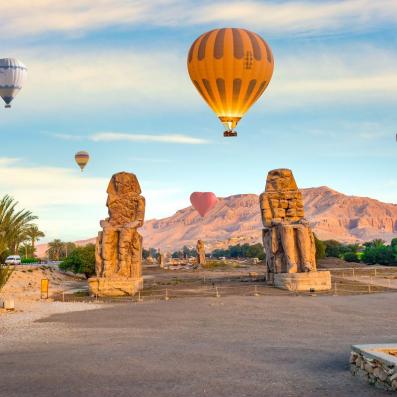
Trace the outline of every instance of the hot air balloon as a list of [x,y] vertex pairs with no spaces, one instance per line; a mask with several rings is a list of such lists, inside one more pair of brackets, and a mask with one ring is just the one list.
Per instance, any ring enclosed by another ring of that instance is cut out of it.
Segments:
[[237,136],[235,128],[240,120],[257,99],[261,96],[271,79],[274,66],[274,61],[271,50],[267,43],[257,34],[244,29],[230,28],[223,28],[210,31],[201,35],[192,45],[189,52],[187,61],[189,74],[192,81],[199,93],[216,114],[227,130],[224,132],[224,136]]
[[89,161],[89,157],[90,159],[88,152],[84,151],[80,151],[75,154],[75,160],[76,162],[79,166],[81,170],[82,172],[83,170]]
[[190,200],[193,207],[198,211],[201,216],[202,217],[203,217],[214,207],[217,202],[217,198],[214,193],[210,192],[193,192],[190,197]]
[[24,64],[17,60],[12,58],[5,58],[0,60],[0,95],[6,104],[4,108],[11,108],[10,102],[14,99],[21,89],[26,79],[27,75],[27,69]]

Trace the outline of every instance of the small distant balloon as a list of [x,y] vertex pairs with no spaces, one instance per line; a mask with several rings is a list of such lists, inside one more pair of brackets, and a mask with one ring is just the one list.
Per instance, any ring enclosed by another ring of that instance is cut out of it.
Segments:
[[89,161],[90,157],[88,152],[84,151],[80,151],[75,154],[75,160],[80,168],[82,172]]
[[9,58],[0,59],[0,95],[6,104],[4,108],[11,108],[10,104],[20,91],[26,79],[27,75],[27,70],[26,66],[17,59]]
[[190,200],[193,207],[198,211],[201,216],[202,217],[203,217],[215,206],[217,202],[217,198],[214,193],[210,192],[193,192],[190,197]]

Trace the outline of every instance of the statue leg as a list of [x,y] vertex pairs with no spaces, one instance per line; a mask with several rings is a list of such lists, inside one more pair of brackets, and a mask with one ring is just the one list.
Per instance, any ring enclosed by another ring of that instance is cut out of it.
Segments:
[[297,256],[295,240],[295,225],[288,225],[280,224],[278,227],[280,233],[281,241],[285,257],[287,268],[287,273],[294,273],[298,272]]
[[142,276],[142,236],[134,229],[131,234],[131,242],[130,246],[131,258],[130,267],[131,277],[136,278],[141,278]]
[[130,264],[131,260],[130,252],[131,238],[131,229],[122,229],[120,232],[119,242],[118,249],[118,260],[119,264],[118,269],[118,275],[125,277],[131,277],[131,268]]
[[96,259],[95,265],[95,269],[97,277],[102,277],[103,271],[103,260],[101,254],[102,244],[102,240],[103,232],[98,232],[98,236],[96,240],[95,255],[95,261]]
[[315,245],[313,233],[309,227],[304,225],[300,225],[297,228],[297,239],[300,257],[301,257],[301,267],[302,267],[301,271],[307,272],[309,271],[316,270],[315,253]]
[[104,277],[110,277],[115,274],[117,265],[117,237],[118,233],[117,230],[111,227],[104,227],[102,234],[102,239],[101,256],[103,260],[103,264],[102,275]]

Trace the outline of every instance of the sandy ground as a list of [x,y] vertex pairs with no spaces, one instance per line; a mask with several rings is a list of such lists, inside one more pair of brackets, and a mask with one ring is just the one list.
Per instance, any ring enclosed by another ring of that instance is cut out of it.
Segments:
[[15,335],[8,333],[0,339],[0,395],[8,397],[28,396],[33,397],[95,397],[123,396],[164,397],[209,396],[213,397],[314,396],[328,397],[359,396],[385,396],[390,394],[373,388],[350,375],[348,368],[350,344],[393,342],[397,340],[397,319],[395,315],[395,294],[375,294],[348,297],[318,296],[283,296],[182,299],[167,301],[105,305],[102,309],[58,314],[37,321],[28,329],[17,330]]

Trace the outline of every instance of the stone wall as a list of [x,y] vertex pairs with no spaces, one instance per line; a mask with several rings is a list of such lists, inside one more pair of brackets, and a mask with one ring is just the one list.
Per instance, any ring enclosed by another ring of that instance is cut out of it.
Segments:
[[[370,384],[382,389],[390,391],[397,391],[397,366],[394,362],[393,355],[389,355],[391,359],[383,358],[387,354],[374,351],[367,351],[364,349],[358,348],[353,346],[353,350],[350,356],[350,369],[352,374],[366,381]],[[397,364],[397,356],[395,360]],[[397,353],[397,346],[395,351]]]

